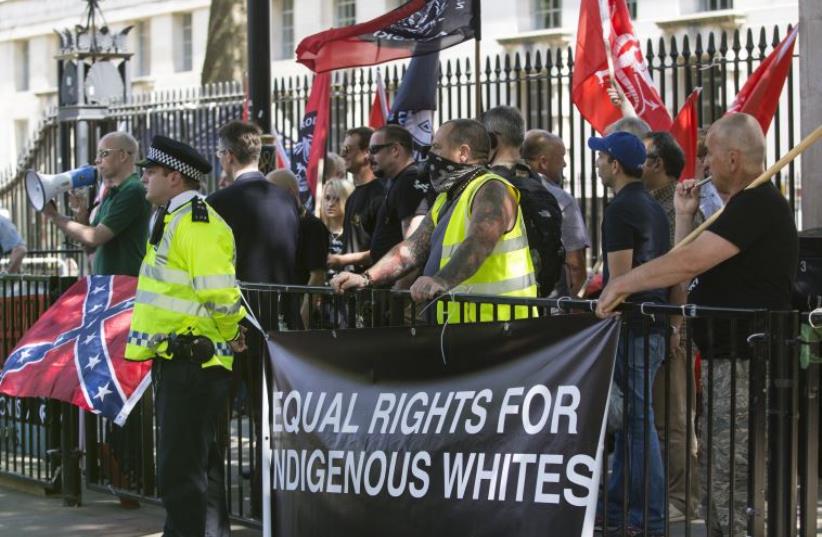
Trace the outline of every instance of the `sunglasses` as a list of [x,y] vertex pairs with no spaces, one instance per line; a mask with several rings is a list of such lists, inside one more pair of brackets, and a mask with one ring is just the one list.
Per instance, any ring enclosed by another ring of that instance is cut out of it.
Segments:
[[391,143],[380,144],[369,146],[368,151],[370,155],[375,155],[381,151],[381,150],[396,144],[393,142]]

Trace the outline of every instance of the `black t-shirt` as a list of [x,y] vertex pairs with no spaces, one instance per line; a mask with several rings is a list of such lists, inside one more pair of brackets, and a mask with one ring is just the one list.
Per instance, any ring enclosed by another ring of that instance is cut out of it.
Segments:
[[344,247],[344,253],[352,253],[370,250],[372,236],[376,227],[377,215],[380,206],[384,200],[386,192],[384,183],[377,178],[368,183],[356,187],[354,191],[349,197],[345,206],[345,214],[343,227]]
[[394,246],[403,240],[402,229],[402,220],[417,215],[421,202],[433,194],[433,189],[428,178],[421,175],[417,164],[412,164],[406,168],[396,177],[389,181],[388,191],[385,198],[385,202],[381,205],[377,215],[376,225],[371,242],[371,257],[375,262],[382,257]]
[[[669,224],[664,210],[650,195],[641,182],[637,181],[625,185],[615,196],[605,211],[601,227],[602,231],[603,257],[604,261],[603,278],[605,285],[610,278],[607,253],[629,249],[633,249],[632,269],[665,254],[669,249]],[[668,299],[668,289],[656,289],[637,293],[629,297],[628,301],[640,303],[645,302],[666,303]]]
[[296,266],[295,273],[297,281],[300,285],[304,285],[308,282],[311,270],[325,270],[328,250],[329,233],[324,223],[310,212],[306,211],[300,218],[300,234],[297,249]]
[[[791,309],[791,295],[798,262],[798,237],[792,212],[786,200],[770,182],[752,189],[739,192],[730,199],[721,215],[708,229],[736,246],[741,252],[696,277],[691,284],[688,301],[697,305],[739,308]],[[694,325],[696,342],[704,353],[708,347],[706,322],[699,322]],[[714,329],[718,339],[713,344],[715,353],[725,352],[722,329]],[[738,348],[742,351],[741,339],[749,334],[742,334],[746,329],[740,329]]]
[[[344,250],[344,246],[343,239],[341,234],[335,234],[329,231],[328,230],[327,241],[327,253],[337,255],[342,254]],[[340,271],[329,268],[326,273],[326,280],[329,281]]]

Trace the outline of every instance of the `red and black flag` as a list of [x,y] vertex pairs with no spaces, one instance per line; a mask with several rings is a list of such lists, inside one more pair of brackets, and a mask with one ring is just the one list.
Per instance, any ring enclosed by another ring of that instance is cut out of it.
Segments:
[[479,35],[480,19],[479,0],[412,0],[389,12],[369,21],[341,28],[335,28],[306,37],[297,48],[297,61],[318,73],[338,69],[373,65],[389,61],[429,54],[461,43]]

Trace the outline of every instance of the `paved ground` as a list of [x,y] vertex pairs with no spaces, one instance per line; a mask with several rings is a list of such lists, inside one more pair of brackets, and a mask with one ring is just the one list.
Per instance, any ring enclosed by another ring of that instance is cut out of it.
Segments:
[[[0,537],[161,537],[161,530],[164,513],[162,508],[156,505],[144,504],[138,509],[123,509],[113,496],[85,490],[82,507],[64,507],[61,497],[43,497],[0,487]],[[235,524],[232,528],[232,537],[261,537],[262,531]],[[689,534],[693,537],[703,537],[705,533],[704,524],[694,523]],[[679,537],[686,535],[684,524],[672,524],[671,537]],[[820,498],[817,534],[822,536],[822,498]]]
[[[64,507],[61,497],[46,497],[0,488],[0,537],[160,537],[164,515],[163,509],[159,506],[144,504],[139,509],[123,509],[117,499],[109,495],[84,490],[83,507]],[[232,537],[261,537],[261,530],[236,525],[232,527]]]

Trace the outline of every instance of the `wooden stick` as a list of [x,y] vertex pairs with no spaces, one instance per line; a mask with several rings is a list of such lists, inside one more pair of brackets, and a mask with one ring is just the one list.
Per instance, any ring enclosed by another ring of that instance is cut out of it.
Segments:
[[[774,164],[748,185],[745,190],[757,187],[771,180],[772,177],[814,143],[822,136],[822,125],[811,133],[777,162]],[[681,241],[674,246],[672,250],[675,250],[692,242],[719,217],[724,208],[721,208],[693,231]]]

